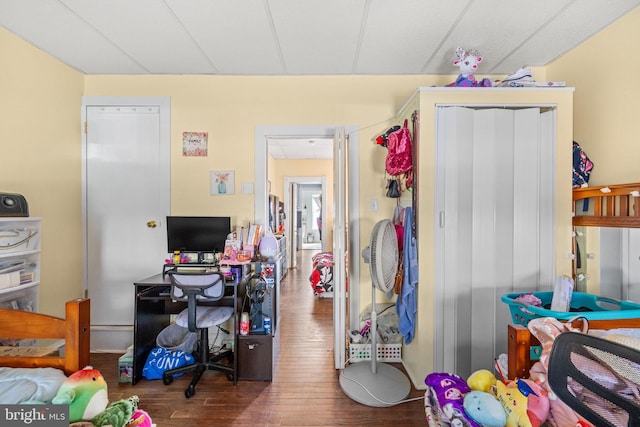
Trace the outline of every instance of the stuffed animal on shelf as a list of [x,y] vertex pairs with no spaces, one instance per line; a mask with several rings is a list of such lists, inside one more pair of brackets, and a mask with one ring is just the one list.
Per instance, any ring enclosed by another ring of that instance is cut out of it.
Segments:
[[104,411],[108,404],[107,384],[99,370],[93,369],[90,365],[74,373],[68,377],[59,389],[56,395],[52,401],[53,404],[69,404],[69,419],[70,423],[85,420],[90,420],[103,411]]
[[467,52],[459,45],[456,52],[458,59],[453,62],[453,65],[459,68],[460,73],[455,82],[448,84],[447,87],[492,87],[493,85],[490,79],[485,78],[478,82],[475,77],[475,72],[477,71],[478,65],[484,59],[479,54],[477,50],[473,49]]

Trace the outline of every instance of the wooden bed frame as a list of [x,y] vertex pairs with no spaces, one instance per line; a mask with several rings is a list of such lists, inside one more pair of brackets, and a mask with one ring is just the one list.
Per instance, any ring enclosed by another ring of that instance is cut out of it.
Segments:
[[[0,366],[29,368],[40,367],[51,367],[61,369],[68,375],[89,365],[90,351],[90,299],[79,299],[66,302],[65,319],[47,315],[30,312],[6,309],[0,309],[0,337],[11,339],[47,339],[64,340],[64,356],[55,350],[52,355],[40,355],[51,353],[51,349],[32,347],[2,347],[5,351],[0,357]],[[9,357],[5,353],[10,353]]]
[[[630,183],[605,186],[578,188],[573,189],[573,226],[586,226],[632,228],[640,228],[640,183]],[[531,335],[529,330],[525,327],[520,325],[508,325],[508,379],[521,378],[527,378],[531,367],[540,356],[542,349],[537,339]],[[617,320],[589,320],[589,330],[606,330],[618,328],[640,328],[640,319],[621,319]],[[582,213],[582,205],[586,199],[590,210]],[[580,322],[575,322],[575,327],[581,327]]]

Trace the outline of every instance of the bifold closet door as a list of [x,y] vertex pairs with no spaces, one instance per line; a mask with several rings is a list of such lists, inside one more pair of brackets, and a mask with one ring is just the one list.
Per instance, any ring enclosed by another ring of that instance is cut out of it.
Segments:
[[542,112],[540,108],[489,108],[439,107],[437,111],[436,148],[436,264],[435,361],[436,369],[465,376],[478,369],[491,369],[499,353],[506,353],[506,332],[510,317],[508,308],[499,298],[506,292],[546,290],[553,281],[554,257],[554,174],[555,154],[553,111]]

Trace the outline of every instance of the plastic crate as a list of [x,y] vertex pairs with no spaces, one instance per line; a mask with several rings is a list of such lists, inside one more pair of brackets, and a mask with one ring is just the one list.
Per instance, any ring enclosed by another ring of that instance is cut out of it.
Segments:
[[[597,296],[592,294],[577,292],[573,292],[570,311],[566,312],[553,311],[540,307],[533,306],[514,300],[524,293],[523,292],[506,294],[502,296],[501,300],[508,305],[515,324],[526,326],[531,319],[542,317],[550,317],[565,321],[579,316],[591,320],[606,320],[640,318],[640,304],[629,301],[620,301],[610,298]],[[541,300],[543,306],[550,306],[553,296],[553,292],[533,292],[533,295]]]
[[[383,362],[401,362],[402,343],[397,344],[377,344],[377,360]],[[359,344],[349,343],[350,361],[355,362],[371,360],[371,344]]]

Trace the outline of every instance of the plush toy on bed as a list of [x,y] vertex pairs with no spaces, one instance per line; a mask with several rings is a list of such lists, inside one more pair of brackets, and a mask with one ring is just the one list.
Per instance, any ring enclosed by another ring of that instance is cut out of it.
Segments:
[[493,85],[489,78],[485,78],[480,81],[476,80],[474,75],[477,70],[479,64],[484,59],[479,54],[477,50],[473,49],[467,52],[460,46],[457,47],[456,52],[458,59],[453,62],[453,65],[459,68],[460,72],[455,82],[448,84],[447,87],[492,87]]
[[93,369],[90,365],[76,372],[69,376],[60,388],[52,401],[53,404],[69,404],[69,420],[71,423],[84,420],[90,420],[100,413],[104,411],[108,404],[107,384],[99,370]]

